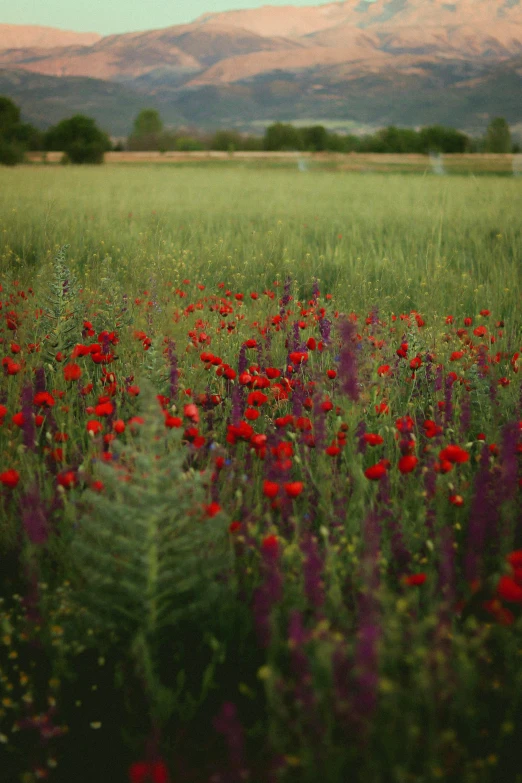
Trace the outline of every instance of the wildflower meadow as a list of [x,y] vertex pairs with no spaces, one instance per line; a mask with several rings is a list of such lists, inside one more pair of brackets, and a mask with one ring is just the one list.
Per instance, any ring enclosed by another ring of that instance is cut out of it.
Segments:
[[7,783],[360,783],[516,783],[522,781],[522,318],[520,306],[522,255],[522,180],[513,177],[358,174],[210,165],[165,167],[130,165],[99,168],[29,166],[0,174],[0,778]]

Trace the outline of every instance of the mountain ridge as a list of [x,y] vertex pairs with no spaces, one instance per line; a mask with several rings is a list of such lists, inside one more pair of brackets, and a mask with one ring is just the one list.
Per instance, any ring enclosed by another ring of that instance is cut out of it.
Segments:
[[[359,122],[362,115],[374,117],[375,122],[382,125],[391,112],[383,106],[403,101],[408,110],[402,114],[405,124],[419,124],[427,114],[423,91],[439,96],[441,116],[445,115],[444,90],[471,96],[462,107],[456,106],[455,123],[476,127],[498,106],[516,122],[522,122],[522,79],[515,59],[522,56],[522,0],[378,0],[348,0],[316,6],[271,6],[204,14],[189,24],[170,27],[84,39],[66,31],[47,32],[43,39],[33,28],[33,44],[7,48],[0,43],[0,69],[63,79],[90,79],[123,85],[146,106],[153,100],[170,113],[208,127],[225,121],[236,127],[248,127],[251,122],[258,123],[261,106],[268,119],[298,119],[306,109],[312,117],[344,116],[348,121]],[[507,89],[505,97],[491,95],[481,108],[472,97],[484,94],[484,85],[496,81],[498,89]],[[20,30],[17,37],[11,29],[11,41],[29,41],[27,30]],[[365,99],[357,86],[372,83]],[[519,96],[520,110],[513,107],[512,95]]]

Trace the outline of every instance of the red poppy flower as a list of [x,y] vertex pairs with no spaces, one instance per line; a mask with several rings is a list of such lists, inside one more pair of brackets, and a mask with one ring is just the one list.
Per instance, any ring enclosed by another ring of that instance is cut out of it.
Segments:
[[65,365],[63,369],[63,373],[65,381],[74,381],[79,379],[82,375],[82,371],[79,365],[75,363],[70,363]]
[[130,783],[169,783],[170,778],[166,765],[161,761],[157,761],[152,763],[148,762],[136,762],[131,765],[129,769],[129,779]]
[[442,461],[447,461],[460,464],[465,463],[469,461],[469,452],[454,444],[451,444],[439,452],[439,459]]
[[285,491],[288,497],[293,498],[297,497],[302,493],[303,489],[303,483],[298,481],[286,483],[285,482],[284,487]]
[[55,401],[51,394],[47,391],[43,391],[36,394],[33,399],[33,404],[38,407],[52,407],[55,405]]
[[508,554],[506,558],[507,562],[509,562],[512,568],[522,568],[522,549],[520,550],[516,550]]
[[279,543],[278,539],[276,535],[268,535],[263,539],[262,543],[262,547],[263,551],[273,556],[278,555]]
[[205,506],[205,513],[207,517],[212,518],[221,512],[221,507],[217,502],[213,502],[208,505]]
[[429,439],[433,438],[442,433],[442,428],[433,421],[431,420],[427,420],[423,423],[423,427],[425,432],[425,436]]
[[96,434],[102,431],[102,425],[99,421],[95,420],[89,420],[86,425],[87,432],[91,433]]
[[0,483],[5,486],[12,489],[16,487],[20,479],[20,475],[17,470],[13,469],[8,469],[0,474]]
[[231,522],[228,529],[231,534],[235,534],[241,530],[241,522],[237,521],[232,521],[234,522]]
[[184,406],[184,416],[190,419],[195,423],[199,423],[199,412],[197,406],[193,403],[189,403]]
[[250,393],[247,398],[247,405],[257,407],[262,405],[268,401],[268,397],[262,392],[257,390]]
[[95,407],[95,415],[100,416],[98,417],[108,416],[112,414],[114,410],[114,405],[110,402],[100,402]]
[[334,457],[338,455],[341,451],[340,447],[336,445],[331,445],[326,448],[325,449],[325,453],[329,456]]
[[380,462],[366,469],[364,474],[368,480],[377,481],[383,478],[386,473],[386,467]]
[[462,496],[457,494],[453,494],[449,496],[449,502],[453,505],[457,506],[458,507],[462,506],[464,502],[464,500]]
[[77,477],[75,471],[69,470],[71,471],[65,471],[61,473],[57,476],[57,483],[61,486],[67,489],[73,487],[77,484]]
[[14,414],[11,419],[13,423],[14,424],[19,427],[23,427],[23,426],[25,422],[25,417],[23,413],[24,412],[19,412],[15,414]]
[[289,354],[290,361],[295,365],[308,362],[308,352],[300,352],[294,351]]
[[509,602],[522,604],[522,588],[512,577],[506,576],[502,576],[499,581],[496,591],[497,594],[500,598]]
[[363,435],[363,439],[369,446],[376,446],[380,445],[385,441],[381,435],[374,433],[366,433]]
[[427,577],[425,573],[417,573],[419,574],[414,574],[407,576],[403,577],[403,583],[408,586],[419,586],[423,585],[426,581]]
[[279,485],[276,483],[271,481],[265,480],[263,483],[263,493],[266,497],[271,498],[275,498],[279,491]]
[[398,465],[398,469],[402,474],[406,474],[412,472],[416,467],[418,463],[418,458],[413,455],[405,455],[400,458]]

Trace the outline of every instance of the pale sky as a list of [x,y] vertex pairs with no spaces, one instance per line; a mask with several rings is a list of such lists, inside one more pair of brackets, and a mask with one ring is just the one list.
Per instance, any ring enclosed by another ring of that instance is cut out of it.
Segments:
[[69,30],[107,34],[154,29],[192,21],[204,13],[255,7],[262,5],[318,5],[324,3],[319,0],[240,0],[0,0],[0,23],[44,25]]

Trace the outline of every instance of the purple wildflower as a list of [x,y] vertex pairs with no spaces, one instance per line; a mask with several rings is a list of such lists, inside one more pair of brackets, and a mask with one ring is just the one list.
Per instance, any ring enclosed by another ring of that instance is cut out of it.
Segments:
[[307,535],[304,539],[301,545],[301,550],[305,557],[303,565],[304,582],[305,592],[308,600],[313,607],[318,608],[324,603],[324,586],[322,581],[323,561],[319,553],[316,539],[312,535]]
[[177,398],[178,388],[179,372],[178,367],[175,342],[173,340],[169,340],[167,353],[170,367],[169,374],[169,379],[170,383],[169,392],[171,400],[173,401]]
[[357,401],[359,397],[359,393],[357,381],[357,367],[354,343],[356,335],[356,327],[345,317],[340,325],[341,346],[339,368],[339,377],[341,390],[353,401]]
[[49,534],[49,519],[40,495],[38,484],[35,482],[32,486],[20,499],[20,505],[23,527],[31,543],[36,544],[42,544],[46,542]]

